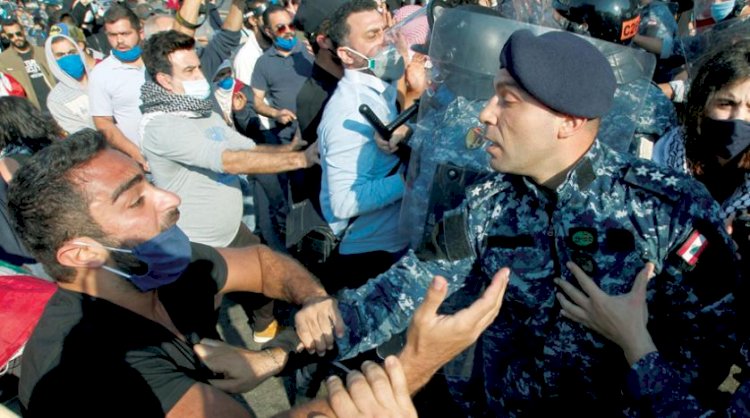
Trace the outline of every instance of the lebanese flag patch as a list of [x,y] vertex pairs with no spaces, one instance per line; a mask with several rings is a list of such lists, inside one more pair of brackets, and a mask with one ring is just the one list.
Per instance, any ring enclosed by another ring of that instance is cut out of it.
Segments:
[[685,262],[692,266],[695,266],[701,253],[703,252],[708,245],[707,239],[697,231],[694,231],[679,249],[677,253]]

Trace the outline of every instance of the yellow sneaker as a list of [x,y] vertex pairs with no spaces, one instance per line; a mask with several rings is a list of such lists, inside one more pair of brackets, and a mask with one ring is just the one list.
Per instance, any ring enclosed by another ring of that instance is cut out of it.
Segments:
[[274,319],[265,329],[253,331],[253,339],[255,343],[262,344],[267,343],[276,337],[280,331],[280,327],[277,321]]

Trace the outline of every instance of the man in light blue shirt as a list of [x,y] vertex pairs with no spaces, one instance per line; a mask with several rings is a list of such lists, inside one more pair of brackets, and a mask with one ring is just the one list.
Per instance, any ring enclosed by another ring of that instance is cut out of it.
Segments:
[[360,105],[367,104],[382,121],[391,121],[397,114],[396,101],[398,92],[392,83],[403,75],[403,62],[398,54],[392,54],[384,41],[385,23],[374,2],[367,0],[356,0],[342,6],[334,15],[329,36],[345,69],[345,73],[324,111],[318,130],[321,164],[323,172],[320,198],[323,215],[333,230],[342,240],[330,264],[340,271],[347,271],[347,278],[326,277],[330,280],[346,280],[338,283],[325,283],[331,291],[343,287],[356,287],[383,271],[400,258],[408,241],[399,232],[398,223],[401,199],[404,191],[403,169],[397,156],[381,149],[376,141],[374,127],[357,111]]

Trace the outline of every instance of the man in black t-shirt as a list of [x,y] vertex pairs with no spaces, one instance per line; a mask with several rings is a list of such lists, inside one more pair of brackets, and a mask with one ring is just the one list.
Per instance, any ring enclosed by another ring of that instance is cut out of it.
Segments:
[[29,43],[22,26],[16,21],[7,21],[2,23],[2,35],[10,41],[10,47],[0,55],[0,71],[12,76],[23,86],[29,100],[36,106],[42,110],[47,111],[46,103],[47,97],[55,82],[47,63],[43,48],[34,46]]
[[[229,396],[208,383],[214,376],[192,350],[204,338],[216,338],[216,296],[229,292],[255,292],[303,306],[295,318],[299,338],[308,349],[324,351],[333,347],[333,335],[345,332],[336,303],[300,264],[261,245],[243,248],[217,249],[191,243],[178,227],[180,197],[148,183],[140,166],[125,154],[108,147],[101,133],[84,129],[32,156],[15,176],[9,190],[9,207],[13,225],[25,245],[59,284],[25,349],[19,395],[27,416],[183,416],[188,412],[203,411],[219,416],[246,416],[246,410]],[[286,352],[278,347],[259,352],[248,352],[245,358],[255,371],[253,385],[278,372],[286,361]]]

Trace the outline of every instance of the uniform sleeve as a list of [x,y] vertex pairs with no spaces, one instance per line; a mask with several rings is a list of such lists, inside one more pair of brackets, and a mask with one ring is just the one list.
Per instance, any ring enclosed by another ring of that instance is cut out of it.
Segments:
[[660,274],[652,280],[655,296],[649,303],[649,312],[654,320],[649,320],[649,329],[664,361],[670,365],[680,380],[690,385],[689,390],[696,398],[705,403],[717,395],[716,389],[726,377],[738,351],[736,340],[736,313],[734,295],[738,282],[738,274],[733,246],[724,229],[718,206],[699,183],[695,182],[691,186],[696,192],[682,197],[672,218],[672,228],[675,232],[675,240],[671,242]]
[[466,277],[470,272],[475,259],[472,257],[454,262],[444,260],[422,261],[411,251],[386,272],[369,281],[358,289],[345,290],[339,297],[339,308],[346,325],[346,332],[344,337],[337,339],[339,357],[344,359],[353,357],[359,353],[378,347],[406,329],[410,322],[414,312],[424,299],[425,294],[435,275],[440,275],[446,278],[449,284],[449,295],[462,287]]
[[106,82],[105,78],[101,72],[102,70],[98,71],[94,70],[90,76],[88,88],[89,102],[89,109],[91,117],[98,116],[114,116],[114,111],[111,97],[105,86]]
[[354,118],[343,116],[340,123],[327,124],[328,129],[319,130],[319,135],[325,138],[325,146],[321,141],[321,163],[324,167],[324,172],[327,177],[331,210],[337,219],[346,219],[376,211],[396,202],[404,196],[405,184],[400,173],[384,177],[372,175],[376,161],[371,156],[381,152],[374,141],[374,129],[368,124],[363,123]]
[[198,129],[197,124],[183,117],[167,115],[159,115],[146,123],[141,146],[147,158],[151,154],[184,164],[208,169],[220,173],[224,172],[222,158],[223,152],[230,147],[237,149],[239,141],[243,138],[248,149],[255,145],[252,141],[237,134],[240,138],[231,137],[227,138],[227,131],[223,122],[219,125],[203,129]]
[[628,389],[631,395],[639,402],[648,405],[653,416],[664,417],[703,416],[708,411],[702,411],[697,399],[688,392],[688,387],[679,377],[675,370],[662,357],[658,352],[652,352],[640,359],[632,366],[628,376]]

